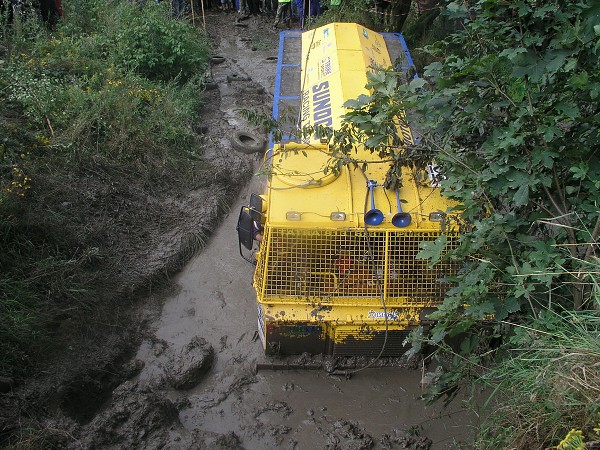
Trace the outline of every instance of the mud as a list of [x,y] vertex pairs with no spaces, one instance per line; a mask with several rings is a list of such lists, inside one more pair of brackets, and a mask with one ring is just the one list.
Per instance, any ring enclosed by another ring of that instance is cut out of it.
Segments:
[[[192,259],[172,281],[172,290],[149,296],[131,318],[132,324],[118,339],[93,344],[81,342],[80,354],[87,344],[94,357],[78,369],[79,376],[63,377],[71,380],[44,397],[45,411],[28,424],[37,431],[18,440],[20,448],[264,449],[269,448],[298,449],[440,449],[466,448],[477,417],[457,400],[448,408],[426,406],[419,398],[425,368],[420,361],[388,360],[388,367],[364,368],[366,361],[301,356],[283,361],[264,356],[258,336],[256,306],[251,282],[254,266],[240,258],[235,228],[240,207],[248,202],[251,192],[261,192],[262,179],[254,177],[232,205],[215,205],[208,200],[196,214],[213,215],[224,208],[229,210],[201,253]],[[259,170],[259,157],[233,152],[228,141],[234,129],[261,133],[241,118],[240,108],[270,113],[275,78],[278,35],[271,31],[271,17],[251,17],[236,26],[235,15],[207,10],[205,17],[207,31],[215,41],[215,56],[208,75],[204,117],[198,128],[203,132],[207,155],[220,169],[220,176],[245,179],[238,171]],[[157,253],[168,253],[168,249],[156,248]]]

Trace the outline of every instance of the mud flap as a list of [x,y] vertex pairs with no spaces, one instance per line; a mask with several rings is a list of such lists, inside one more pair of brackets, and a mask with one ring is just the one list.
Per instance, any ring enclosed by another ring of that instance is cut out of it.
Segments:
[[263,350],[266,348],[265,325],[265,321],[264,317],[263,308],[261,304],[257,304],[258,310],[258,333],[262,344]]

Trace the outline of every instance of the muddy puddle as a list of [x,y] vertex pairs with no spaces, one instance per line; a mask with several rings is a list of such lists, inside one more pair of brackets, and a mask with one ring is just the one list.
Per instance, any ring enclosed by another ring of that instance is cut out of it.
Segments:
[[[323,370],[255,370],[272,361],[264,356],[258,336],[255,297],[251,283],[254,266],[241,258],[235,228],[240,206],[247,203],[251,192],[260,192],[261,181],[255,177],[247,186],[203,251],[188,264],[174,280],[177,293],[166,299],[161,313],[150,327],[151,332],[138,351],[137,359],[143,367],[133,382],[138,388],[159,391],[176,412],[176,418],[164,424],[166,431],[155,443],[157,447],[182,448],[306,449],[355,449],[386,448],[441,449],[466,448],[477,417],[457,401],[444,410],[441,405],[427,406],[420,400],[422,371],[420,365],[366,369],[350,377],[332,376]],[[250,18],[245,26],[232,26],[233,15],[227,18],[218,15],[206,18],[216,32],[221,22],[218,52],[227,60],[212,67],[212,76],[220,91],[222,119],[232,126],[244,126],[236,111],[240,107],[269,109],[276,66],[271,57],[276,54],[277,36],[270,32],[269,18]],[[173,366],[192,371],[194,381],[174,380]],[[211,131],[215,143],[222,145],[227,142],[214,124]],[[232,72],[250,79],[243,81],[227,81]],[[254,156],[239,155],[251,159],[258,169],[260,161]],[[191,362],[197,366],[181,368]]]

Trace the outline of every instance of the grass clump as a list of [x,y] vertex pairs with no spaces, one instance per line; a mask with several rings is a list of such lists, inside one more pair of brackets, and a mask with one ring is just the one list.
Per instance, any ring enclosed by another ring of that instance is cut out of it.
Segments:
[[207,36],[186,22],[173,19],[166,4],[151,2],[142,7],[129,1],[92,2],[88,0],[75,0],[64,5],[66,15],[51,32],[30,15],[16,15],[12,23],[0,17],[0,163],[0,361],[0,376],[19,376],[28,372],[41,352],[57,346],[58,338],[93,320],[95,310],[110,309],[116,290],[151,270],[137,270],[142,264],[129,258],[129,251],[143,249],[179,218],[184,218],[173,197],[202,186],[208,163],[203,160],[201,144],[195,130],[200,111],[203,74],[208,66],[209,45]]
[[590,442],[600,439],[598,426],[600,410],[600,311],[565,311],[561,313],[547,310],[527,325],[510,324],[513,333],[509,340],[507,357],[484,374],[479,381],[494,392],[489,401],[495,410],[486,421],[479,440],[479,448],[506,448],[529,449],[545,448],[551,445],[558,445],[561,440],[572,441],[578,436],[585,436]]

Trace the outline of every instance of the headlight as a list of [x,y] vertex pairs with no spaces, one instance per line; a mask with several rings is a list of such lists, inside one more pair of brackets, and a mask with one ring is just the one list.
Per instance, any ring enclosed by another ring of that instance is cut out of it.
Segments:
[[301,219],[301,212],[295,211],[290,211],[286,212],[286,219],[292,221],[300,221]]
[[443,222],[445,218],[445,213],[441,212],[442,211],[439,211],[435,212],[431,212],[429,215],[429,220],[433,222]]

